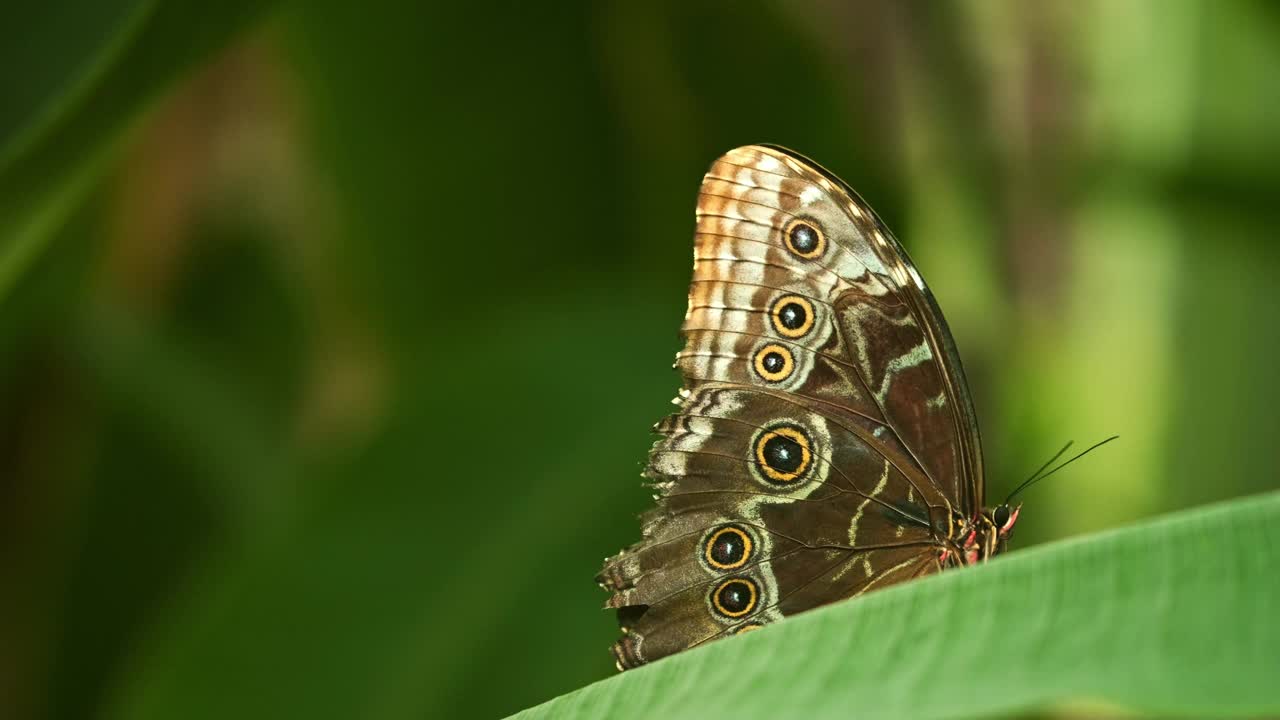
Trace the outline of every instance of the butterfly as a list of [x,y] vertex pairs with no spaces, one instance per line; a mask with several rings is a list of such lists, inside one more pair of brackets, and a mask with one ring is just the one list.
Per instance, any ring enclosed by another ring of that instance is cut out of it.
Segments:
[[979,563],[1003,551],[1022,506],[984,507],[984,471],[978,426],[956,346],[933,296],[903,248],[866,203],[840,179],[801,155],[778,146],[752,145],[732,150],[714,162],[702,182],[697,203],[694,270],[676,365],[684,378],[676,412],[660,422],[644,475],[652,482],[656,506],[641,516],[642,540],[606,561],[596,581],[611,594],[605,606],[616,610],[623,637],[610,648],[620,671],[711,641],[748,631],[812,608],[942,570]]

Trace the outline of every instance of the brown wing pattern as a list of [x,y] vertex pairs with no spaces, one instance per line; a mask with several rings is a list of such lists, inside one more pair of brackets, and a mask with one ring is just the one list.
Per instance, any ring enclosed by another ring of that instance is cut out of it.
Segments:
[[698,204],[694,272],[682,334],[687,342],[675,361],[684,378],[677,412],[655,426],[659,434],[645,473],[657,489],[657,505],[642,518],[642,542],[608,560],[598,579],[612,594],[607,606],[617,608],[624,636],[613,648],[622,669],[811,608],[938,569],[936,522],[956,511],[967,516],[981,506],[981,462],[973,413],[950,336],[936,305],[904,252],[867,206],[839,181],[808,160],[778,148],[748,145],[718,159],[704,178]]

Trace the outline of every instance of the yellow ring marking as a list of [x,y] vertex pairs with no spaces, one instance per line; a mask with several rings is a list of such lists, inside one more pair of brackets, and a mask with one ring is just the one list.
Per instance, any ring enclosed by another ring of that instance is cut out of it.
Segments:
[[[716,611],[727,617],[734,618],[742,617],[753,611],[758,601],[758,591],[754,582],[746,578],[737,577],[724,581],[716,587],[712,594],[712,601]],[[746,584],[750,591],[750,599],[745,608],[740,611],[730,611],[721,604],[719,597],[721,591],[730,584],[740,582]]]
[[733,631],[733,635],[739,635],[763,627],[763,624],[759,623],[745,623]]
[[[803,259],[811,259],[821,256],[825,250],[826,239],[824,233],[815,223],[801,219],[796,219],[788,223],[783,232],[784,243],[790,252]],[[813,249],[808,252],[802,251],[794,245],[792,238],[792,232],[800,226],[808,227],[816,234],[817,241]]]
[[[776,301],[771,312],[771,317],[775,330],[784,337],[793,338],[800,338],[811,330],[815,321],[813,305],[805,298],[794,295],[786,295]],[[805,321],[801,327],[793,329],[787,327],[782,323],[781,314],[782,309],[789,304],[796,304],[802,307],[806,315]]]
[[[777,483],[787,483],[794,482],[808,470],[812,457],[809,440],[802,432],[795,428],[789,427],[780,427],[764,433],[756,443],[756,457],[762,470],[769,479]],[[792,440],[801,447],[801,462],[794,472],[787,472],[776,469],[769,465],[765,456],[765,449],[767,442],[777,435]]]
[[[738,528],[731,526],[727,526],[716,531],[706,543],[704,549],[704,554],[708,564],[717,569],[725,570],[739,568],[746,564],[753,551],[753,544],[750,536]],[[744,552],[742,558],[736,562],[725,564],[717,562],[712,555],[712,550],[720,537],[727,533],[736,534],[742,539],[744,546]]]
[[[795,369],[794,357],[789,349],[779,344],[771,343],[763,347],[756,353],[753,364],[758,376],[769,382],[779,382],[789,377]],[[775,372],[771,372],[764,367],[764,357],[774,351],[783,357],[783,367]]]

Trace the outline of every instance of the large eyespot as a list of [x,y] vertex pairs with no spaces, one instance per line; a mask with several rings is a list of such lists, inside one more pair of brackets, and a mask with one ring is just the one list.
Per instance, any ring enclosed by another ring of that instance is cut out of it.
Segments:
[[769,382],[779,382],[789,377],[794,370],[795,364],[793,355],[787,347],[774,343],[766,345],[756,352],[753,363],[756,373],[763,379]]
[[703,548],[704,558],[711,567],[721,570],[736,569],[746,564],[753,552],[753,542],[749,534],[738,526],[728,525],[716,529],[706,538]]
[[758,598],[758,592],[755,584],[751,579],[738,577],[727,580],[716,586],[711,595],[711,603],[716,612],[724,617],[733,618],[743,617],[751,612],[757,604]]
[[790,222],[784,230],[784,241],[788,249],[794,254],[804,259],[811,259],[820,256],[825,249],[826,238],[816,224],[806,220],[797,219]]
[[808,299],[793,295],[787,295],[778,299],[774,304],[771,311],[772,324],[777,332],[787,338],[798,338],[803,336],[812,329],[814,322],[814,313],[812,304]]
[[776,484],[789,484],[795,482],[807,472],[812,463],[811,443],[802,430],[793,426],[781,426],[762,433],[756,441],[755,450],[756,459],[767,480]]

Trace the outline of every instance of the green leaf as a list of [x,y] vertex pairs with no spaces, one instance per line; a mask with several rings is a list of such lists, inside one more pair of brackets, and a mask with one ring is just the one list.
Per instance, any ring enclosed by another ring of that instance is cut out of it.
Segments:
[[[96,7],[87,17],[79,9],[62,3],[34,4],[6,25],[12,36],[3,37],[5,73],[0,87],[23,104],[18,109],[0,114],[0,294],[2,300],[103,174],[122,135],[162,90],[272,5],[244,0],[202,4],[188,0],[121,0]],[[70,41],[61,50],[62,65],[47,67],[43,42]]]
[[1000,715],[1035,707],[1085,703],[1089,709],[1113,708],[1167,716],[1253,716],[1280,713],[1280,687],[1274,682],[1280,662],[1280,623],[1275,621],[1275,602],[1280,593],[1280,492],[1177,514],[1142,525],[1016,552],[973,570],[949,572],[822,609],[732,640],[714,643],[591,685],[519,714],[519,718],[736,718],[959,717]]

